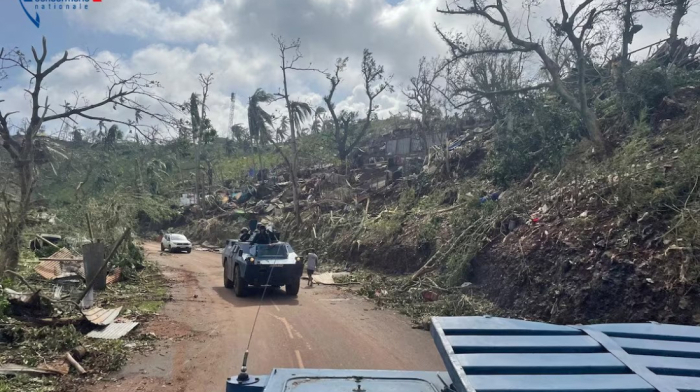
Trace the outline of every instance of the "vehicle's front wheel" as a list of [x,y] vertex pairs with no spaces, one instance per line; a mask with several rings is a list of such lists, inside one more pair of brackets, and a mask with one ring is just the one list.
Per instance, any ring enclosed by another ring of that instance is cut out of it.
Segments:
[[224,263],[224,287],[228,289],[230,289],[234,287],[234,283],[232,280],[228,279],[228,271],[226,265],[226,263]]
[[247,292],[247,284],[241,275],[240,269],[237,264],[234,268],[234,292],[237,297],[244,297]]
[[186,251],[187,254],[190,254],[192,250],[191,248],[188,248]]
[[286,294],[290,296],[297,296],[298,293],[300,288],[300,280],[295,280],[292,282],[287,284],[285,287]]
[[169,253],[173,253],[172,245],[169,245],[168,247],[168,251]]

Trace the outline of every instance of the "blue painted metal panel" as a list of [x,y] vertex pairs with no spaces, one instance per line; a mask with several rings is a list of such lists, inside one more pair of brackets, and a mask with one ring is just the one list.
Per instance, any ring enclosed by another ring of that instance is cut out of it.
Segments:
[[525,375],[473,376],[469,378],[476,391],[503,392],[507,391],[530,392],[551,392],[598,391],[602,392],[627,391],[651,392],[655,389],[638,376],[631,374],[623,375]]
[[602,349],[596,341],[589,337],[584,335],[578,336],[507,336],[503,335],[489,336],[482,335],[478,336],[447,336],[447,340],[457,354],[464,353],[590,353],[601,352]]
[[657,374],[662,375],[668,375],[689,376],[700,377],[700,359],[673,357],[638,355],[640,356],[635,356],[639,362]]
[[252,384],[241,385],[230,379],[226,392],[328,392],[358,390],[373,392],[431,392],[443,390],[443,381],[452,385],[450,390],[464,392],[700,392],[700,328],[659,324],[615,324],[586,327],[578,326],[559,326],[542,323],[486,317],[456,317],[452,318],[433,318],[431,332],[449,375],[430,372],[406,372],[347,370],[276,369],[269,377]]
[[467,374],[479,375],[498,374],[618,374],[626,372],[627,367],[610,353],[599,353],[597,354],[457,354],[456,357],[462,367]]
[[445,384],[449,385],[451,381],[447,373],[411,371],[344,370],[285,369],[274,369],[272,374],[259,382],[246,385],[237,384],[234,376],[227,383],[227,392],[274,392],[305,392],[309,391],[322,392],[350,392],[357,389],[369,392],[437,392],[442,390]]
[[480,392],[595,391],[599,392],[618,391],[658,391],[667,392],[700,391],[700,328],[696,327],[658,324],[614,324],[585,327],[575,326],[559,326],[534,322],[486,317],[456,317],[452,318],[434,318],[431,332],[457,392]]
[[665,356],[670,357],[700,358],[700,343],[678,342],[663,340],[631,339],[630,338],[612,338],[617,343],[626,351],[631,354]]
[[446,335],[458,335],[462,334],[475,335],[497,335],[501,334],[506,335],[582,335],[581,331],[575,328],[544,323],[512,319],[492,317],[442,317],[438,318],[442,329]]
[[683,392],[688,391],[700,391],[700,379],[693,377],[680,377],[666,376],[662,376],[663,379],[669,382],[673,387],[679,391]]
[[637,324],[606,324],[586,326],[586,328],[598,330],[612,337],[622,337],[643,339],[664,340],[696,342],[700,343],[700,328],[691,326],[674,325],[653,323]]

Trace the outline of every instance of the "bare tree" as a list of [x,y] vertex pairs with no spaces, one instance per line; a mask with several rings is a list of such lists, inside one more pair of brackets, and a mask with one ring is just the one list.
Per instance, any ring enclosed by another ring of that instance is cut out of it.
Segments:
[[[3,193],[3,198],[11,216],[5,220],[0,245],[0,275],[6,270],[15,268],[19,261],[19,244],[26,225],[26,219],[32,207],[32,199],[37,179],[37,154],[42,151],[42,142],[38,135],[45,123],[67,121],[77,124],[76,118],[95,121],[101,124],[106,122],[122,124],[148,138],[148,134],[143,130],[150,126],[140,123],[144,115],[156,120],[170,122],[170,116],[156,113],[142,103],[148,100],[157,103],[163,108],[176,110],[176,106],[158,97],[152,90],[160,86],[158,82],[151,80],[149,75],[137,74],[124,78],[120,76],[116,64],[108,62],[100,62],[89,55],[69,56],[68,51],[52,65],[45,62],[48,54],[46,39],[44,37],[40,54],[32,47],[33,62],[18,49],[7,51],[0,49],[0,75],[5,75],[8,71],[16,69],[30,75],[30,85],[26,91],[31,99],[31,110],[28,125],[22,134],[15,137],[11,134],[10,116],[18,112],[6,112],[0,109],[0,136],[3,148],[7,151],[14,164],[18,190]],[[69,63],[82,60],[89,62],[105,77],[109,84],[104,97],[92,104],[83,98],[83,105],[72,105],[66,102],[60,110],[54,110],[49,103],[49,98],[44,92],[44,83],[54,71]],[[126,109],[134,114],[134,120],[120,120],[95,113],[99,108]]]
[[688,12],[690,7],[694,2],[691,0],[668,0],[664,1],[662,0],[661,7],[665,9],[670,10],[671,20],[670,28],[669,33],[669,41],[673,42],[678,39],[678,30],[680,26],[682,19]]
[[348,58],[337,58],[334,73],[325,75],[331,84],[329,93],[323,98],[331,117],[334,130],[334,137],[339,158],[344,161],[367,133],[377,107],[374,103],[375,99],[384,91],[394,92],[394,88],[391,82],[392,76],[385,76],[385,71],[382,65],[377,64],[370,50],[364,49],[361,69],[363,75],[365,91],[368,100],[368,104],[364,119],[361,123],[355,120],[356,115],[351,112],[344,111],[337,113],[333,97],[339,84],[342,80],[340,76],[347,66]]
[[270,140],[289,167],[292,182],[295,219],[297,225],[301,225],[301,219],[299,203],[298,174],[298,153],[297,142],[300,123],[312,112],[308,105],[303,109],[299,104],[291,100],[288,85],[288,71],[309,71],[322,72],[318,70],[310,67],[301,67],[297,66],[298,61],[303,57],[300,51],[301,41],[297,39],[288,44],[282,37],[277,36],[273,36],[279,47],[281,63],[280,68],[282,72],[283,80],[283,89],[276,95],[280,98],[284,100],[288,115],[290,136],[291,152],[291,160],[283,151],[272,139]]
[[[195,197],[196,203],[201,204],[200,193],[203,188],[201,174],[201,165],[202,145],[205,139],[212,131],[211,124],[206,115],[206,103],[211,85],[214,79],[213,72],[206,75],[200,73],[198,79],[202,89],[201,104],[198,97],[194,92],[191,96],[190,101],[190,108],[192,131],[192,137],[195,148]],[[207,161],[209,167],[211,162]]]
[[565,102],[575,108],[578,112],[591,140],[603,150],[607,151],[607,144],[600,129],[594,109],[590,107],[585,82],[587,61],[592,43],[589,38],[600,15],[612,11],[614,7],[595,8],[592,0],[584,0],[570,14],[563,0],[560,0],[561,20],[549,20],[555,34],[566,38],[575,55],[577,79],[577,90],[571,90],[562,80],[561,65],[555,61],[542,44],[530,34],[524,38],[518,35],[512,25],[502,0],[491,0],[487,1],[471,0],[468,6],[463,6],[457,1],[437,11],[444,14],[477,16],[500,28],[505,34],[510,44],[496,47],[473,47],[460,35],[447,35],[437,28],[438,33],[449,46],[453,59],[462,58],[479,54],[498,55],[510,53],[535,53],[540,59],[549,77],[549,82],[503,91],[492,92],[492,94],[510,94],[548,87],[557,92]]
[[[523,82],[524,72],[524,62],[528,53],[518,52],[494,53],[484,52],[462,57],[456,57],[445,63],[443,72],[446,80],[446,91],[438,89],[453,107],[469,109],[488,118],[501,119],[504,115],[504,108],[510,96],[548,87],[548,84],[538,84],[528,85]],[[489,48],[497,50],[503,47],[503,42],[491,40],[482,29],[477,32],[479,37],[478,47],[485,50]]]
[[638,14],[653,11],[658,5],[654,0],[620,0],[618,15],[622,21],[619,59],[614,70],[614,75],[617,86],[620,93],[625,93],[627,89],[625,84],[624,75],[631,65],[629,48],[633,41],[635,34],[642,30],[643,26],[638,23]]
[[423,56],[419,61],[418,74],[410,79],[409,84],[402,92],[407,99],[407,106],[410,111],[416,113],[419,117],[417,122],[420,138],[421,136],[426,155],[429,150],[428,139],[428,135],[432,134],[435,130],[433,126],[433,120],[440,117],[440,111],[437,105],[438,101],[436,83],[441,76],[441,72],[443,67],[439,58],[428,60]]

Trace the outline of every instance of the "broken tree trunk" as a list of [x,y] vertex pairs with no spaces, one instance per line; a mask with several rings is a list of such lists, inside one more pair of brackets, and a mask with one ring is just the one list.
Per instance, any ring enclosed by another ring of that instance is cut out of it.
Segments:
[[73,357],[69,352],[65,354],[65,358],[67,362],[71,364],[80,374],[86,374],[87,372]]

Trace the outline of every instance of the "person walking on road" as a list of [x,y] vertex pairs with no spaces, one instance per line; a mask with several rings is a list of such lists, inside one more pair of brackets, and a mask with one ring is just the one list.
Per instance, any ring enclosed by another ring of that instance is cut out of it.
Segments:
[[314,273],[318,263],[318,256],[316,255],[314,250],[313,249],[309,251],[307,258],[307,273],[308,279],[307,286],[309,287],[313,287],[313,273]]

